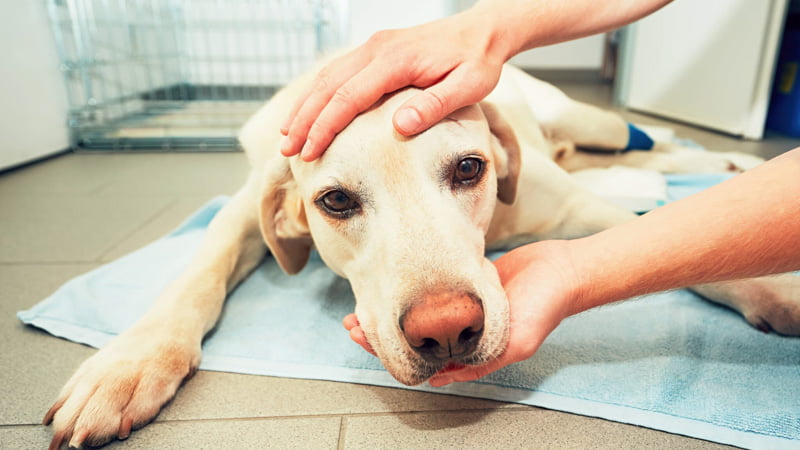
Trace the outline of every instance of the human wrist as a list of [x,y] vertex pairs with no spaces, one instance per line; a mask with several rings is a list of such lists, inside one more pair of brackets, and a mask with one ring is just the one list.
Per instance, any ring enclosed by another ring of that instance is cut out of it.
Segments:
[[562,320],[583,310],[584,285],[581,275],[575,271],[574,259],[569,248],[571,241],[561,240],[546,240],[525,245],[514,249],[497,261],[500,276],[511,297],[533,302],[536,306],[535,316],[543,315],[543,309],[547,311],[544,315],[549,317],[554,326]]
[[461,13],[464,32],[473,35],[478,33],[484,55],[489,61],[498,64],[503,64],[522,50],[523,42],[520,35],[514,27],[509,25],[506,11],[499,8],[490,1],[478,1],[473,7]]
[[613,290],[614,286],[607,277],[610,268],[604,261],[606,255],[602,248],[597,246],[593,236],[584,238],[562,241],[565,256],[563,260],[568,262],[571,272],[571,277],[567,294],[572,299],[569,303],[569,315],[574,315],[598,306],[615,301]]

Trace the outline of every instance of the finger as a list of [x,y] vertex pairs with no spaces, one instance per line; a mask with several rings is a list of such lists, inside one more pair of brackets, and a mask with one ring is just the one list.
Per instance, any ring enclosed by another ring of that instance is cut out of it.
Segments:
[[359,326],[359,322],[356,315],[352,313],[346,316],[343,320],[343,324],[344,326],[348,331],[357,326]]
[[371,107],[384,95],[406,86],[411,82],[406,71],[397,70],[395,66],[376,62],[367,66],[341,85],[328,100],[308,131],[307,140],[301,152],[301,158],[306,161],[311,161],[317,158],[327,149],[334,137],[348,125],[359,114]]
[[436,374],[428,381],[431,386],[436,387],[441,387],[454,382],[462,382],[473,381],[483,377],[506,365],[494,362],[481,366],[468,366],[464,368],[442,374]]
[[298,154],[306,140],[308,132],[314,121],[331,98],[342,85],[369,63],[370,59],[356,50],[332,61],[319,71],[316,77],[303,94],[295,100],[292,109],[281,127],[281,131],[286,137],[281,145],[281,153],[285,156],[292,156]]
[[350,330],[350,337],[353,341],[362,346],[362,348],[375,356],[377,356],[374,350],[367,340],[366,335],[360,327],[356,327]]
[[308,132],[314,120],[330,98],[324,90],[319,92],[313,92],[305,99],[300,103],[298,112],[292,116],[291,123],[283,140],[280,147],[281,154],[288,157],[299,154],[306,141]]
[[462,64],[449,73],[438,83],[431,86],[421,93],[411,98],[398,109],[393,118],[394,125],[398,132],[406,136],[410,136],[426,130],[454,111],[462,107],[476,103],[483,99],[496,85],[499,73],[493,78],[477,71],[474,65]]

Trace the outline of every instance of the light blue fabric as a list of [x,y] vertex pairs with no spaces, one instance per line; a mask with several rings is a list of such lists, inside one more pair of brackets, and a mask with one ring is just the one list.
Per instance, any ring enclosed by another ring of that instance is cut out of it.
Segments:
[[[457,384],[441,389],[421,385],[420,390],[518,402],[639,425],[743,447],[800,447],[800,339],[763,334],[748,326],[737,313],[702,300],[687,291],[674,291],[592,310],[565,320],[530,360],[508,367],[476,382]],[[285,276],[270,257],[230,296],[218,325],[204,342],[201,369],[340,381],[402,387],[385,372],[378,361],[349,340],[340,320],[353,309],[354,301],[348,283],[332,274],[315,255],[300,275]],[[215,198],[171,234],[134,253],[73,280],[33,308],[17,314],[22,321],[61,337],[98,347],[132,324],[144,311],[166,284],[185,267],[202,239],[205,227],[227,199]],[[717,176],[671,176],[676,198],[720,180]]]

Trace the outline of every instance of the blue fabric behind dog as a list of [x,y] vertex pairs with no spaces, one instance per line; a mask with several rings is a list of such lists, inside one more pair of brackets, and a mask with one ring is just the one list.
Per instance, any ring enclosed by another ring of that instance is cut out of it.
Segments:
[[[425,385],[413,389],[517,402],[624,422],[744,447],[800,447],[800,339],[763,334],[748,326],[738,314],[700,299],[688,291],[673,291],[592,310],[565,320],[530,360],[508,367],[481,380],[438,389]],[[348,282],[337,277],[314,255],[302,273],[293,277],[285,276],[270,257],[230,295],[217,328],[204,340],[202,369],[289,377],[319,379],[402,387],[385,372],[378,360],[350,341],[340,322],[355,306]],[[186,267],[203,236],[206,225],[227,200],[221,197],[211,201],[171,234],[136,252],[68,282],[54,294],[31,309],[17,314],[22,321],[60,337],[98,347],[134,323],[164,287]],[[669,176],[671,197],[678,198],[719,181],[727,176]],[[291,342],[293,346],[273,345],[269,342]]]

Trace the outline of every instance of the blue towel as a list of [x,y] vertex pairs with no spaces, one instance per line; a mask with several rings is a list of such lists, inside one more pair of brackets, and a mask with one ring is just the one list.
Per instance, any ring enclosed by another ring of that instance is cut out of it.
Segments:
[[[800,339],[763,334],[750,327],[739,315],[682,290],[658,294],[589,311],[565,320],[530,360],[506,368],[478,381],[436,388],[425,385],[412,389],[516,402],[608,419],[743,447],[800,447]],[[218,326],[204,342],[201,369],[278,376],[342,381],[405,388],[385,372],[378,360],[350,341],[340,320],[354,309],[354,300],[347,282],[333,275],[315,255],[298,276],[285,276],[270,257],[229,297]],[[17,314],[22,321],[61,337],[99,348],[133,323],[166,285],[187,265],[204,234],[205,227],[227,200],[221,197],[212,200],[171,234],[140,250],[70,281],[34,308]],[[718,176],[670,176],[676,198],[721,180]],[[292,346],[267,345],[263,342],[292,342]]]

